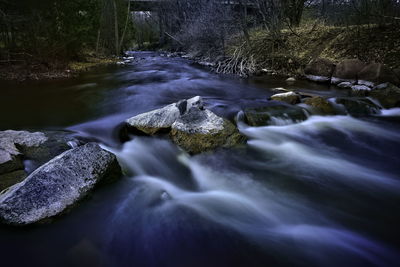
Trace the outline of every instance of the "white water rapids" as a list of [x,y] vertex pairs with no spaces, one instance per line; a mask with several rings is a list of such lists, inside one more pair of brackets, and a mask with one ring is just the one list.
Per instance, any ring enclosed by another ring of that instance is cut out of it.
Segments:
[[[203,158],[214,157],[210,155],[190,157],[165,140],[152,140],[145,138],[137,138],[125,144],[121,151],[114,151],[130,176],[132,188],[141,188],[147,192],[140,196],[147,199],[138,206],[137,194],[135,190],[119,205],[114,215],[114,219],[117,223],[117,228],[122,227],[129,233],[130,221],[135,219],[135,209],[143,209],[148,213],[156,212],[160,216],[173,216],[175,208],[185,208],[212,222],[235,231],[268,252],[283,256],[289,253],[294,258],[284,263],[292,264],[298,259],[313,265],[332,265],[353,263],[372,265],[391,265],[396,259],[395,252],[377,241],[349,229],[329,217],[329,208],[324,209],[320,204],[311,202],[302,194],[283,190],[273,185],[274,179],[282,179],[281,175],[288,175],[293,179],[306,180],[301,182],[309,183],[338,192],[342,190],[356,190],[368,195],[378,192],[397,195],[400,188],[399,180],[394,176],[356,162],[340,153],[336,148],[320,142],[319,134],[331,131],[341,134],[340,138],[346,138],[358,146],[375,153],[377,149],[371,144],[357,139],[358,132],[370,137],[391,142],[400,140],[400,134],[395,132],[378,127],[372,123],[347,116],[337,116],[325,117],[313,116],[305,122],[281,126],[249,127],[243,123],[239,124],[240,131],[249,137],[248,145],[257,152],[256,160],[248,164],[265,173],[263,179],[253,177],[252,173],[212,166]],[[176,169],[188,169],[187,174]],[[151,225],[153,221],[146,221],[146,226]],[[244,151],[231,151],[240,154]],[[218,160],[216,156],[211,161]]]

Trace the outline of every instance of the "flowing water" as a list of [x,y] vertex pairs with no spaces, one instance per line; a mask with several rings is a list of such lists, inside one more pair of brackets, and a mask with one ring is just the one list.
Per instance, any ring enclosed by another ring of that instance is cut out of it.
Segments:
[[[305,122],[294,124],[287,121],[275,120],[276,125],[265,127],[249,127],[240,120],[240,111],[245,108],[266,105],[274,87],[287,87],[330,97],[346,95],[346,91],[301,81],[289,86],[281,79],[261,78],[246,80],[212,74],[184,59],[160,57],[156,53],[133,53],[139,61],[123,66],[102,68],[72,80],[23,84],[2,84],[0,104],[0,129],[68,129],[102,143],[103,147],[116,153],[127,176],[112,185],[102,186],[70,213],[58,218],[50,224],[19,228],[0,226],[0,244],[1,266],[269,266],[399,266],[400,210],[400,109],[385,110],[377,116],[358,118],[347,116],[312,116]],[[123,144],[119,141],[118,132],[124,119],[197,94],[203,97],[207,107],[222,116],[233,120],[239,112],[238,129],[250,139],[246,146],[194,156],[187,155],[166,139],[143,137],[137,137]]]

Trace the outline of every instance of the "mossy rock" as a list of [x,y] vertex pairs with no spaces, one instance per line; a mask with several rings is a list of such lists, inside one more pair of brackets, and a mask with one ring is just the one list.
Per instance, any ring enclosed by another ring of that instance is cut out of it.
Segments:
[[316,97],[306,98],[304,99],[304,103],[310,106],[316,110],[316,112],[326,115],[332,115],[336,114],[335,110],[331,103],[324,98],[319,96],[314,96]]
[[271,124],[271,119],[275,118],[280,119],[286,119],[291,120],[294,122],[299,122],[303,121],[307,119],[306,111],[304,109],[297,106],[285,105],[271,105],[267,106],[254,108],[249,108],[244,111],[246,123],[251,126],[265,126]]
[[400,88],[392,84],[387,84],[387,86],[383,86],[383,87],[379,86],[370,91],[370,96],[378,100],[383,107],[387,108],[400,107]]
[[366,98],[348,98],[342,97],[344,98],[338,98],[336,99],[336,103],[344,106],[348,114],[355,116],[364,116],[373,114],[377,114],[380,112],[378,106],[368,99]]
[[229,148],[245,142],[245,137],[241,135],[235,125],[226,119],[219,117],[209,110],[201,110],[197,108],[192,108],[188,113],[180,117],[171,127],[170,137],[173,142],[190,154],[196,154],[213,150],[219,147]]

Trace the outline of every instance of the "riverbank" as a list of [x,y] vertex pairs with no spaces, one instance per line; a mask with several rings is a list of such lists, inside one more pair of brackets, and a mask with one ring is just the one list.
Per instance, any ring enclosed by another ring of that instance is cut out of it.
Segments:
[[243,76],[256,75],[264,73],[293,77],[305,77],[305,67],[315,59],[326,59],[338,64],[346,59],[358,59],[366,63],[373,62],[382,63],[397,73],[400,73],[400,32],[397,25],[361,25],[342,27],[326,26],[322,24],[314,23],[294,29],[284,29],[278,35],[274,35],[262,29],[254,29],[250,31],[250,41],[246,41],[239,37],[232,37],[224,55],[215,56],[203,55],[198,52],[189,51],[188,53],[200,63],[206,61],[220,73],[231,73]]
[[22,82],[32,80],[49,80],[73,77],[81,73],[102,65],[113,64],[118,63],[118,58],[102,56],[96,56],[92,54],[86,54],[81,57],[81,59],[67,62],[51,62],[53,63],[46,62],[24,61],[11,61],[4,64],[0,64],[0,80],[5,80]]

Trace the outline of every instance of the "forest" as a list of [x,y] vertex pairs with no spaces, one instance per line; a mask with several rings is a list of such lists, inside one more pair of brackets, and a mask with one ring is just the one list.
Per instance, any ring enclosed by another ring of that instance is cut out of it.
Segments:
[[282,41],[282,30],[287,30],[296,35],[299,27],[316,27],[322,24],[335,27],[347,27],[350,32],[355,27],[393,25],[393,30],[400,26],[400,3],[396,0],[265,0],[246,0],[228,1],[206,0],[170,0],[154,1],[141,11],[130,11],[140,8],[140,1],[108,0],[76,0],[72,1],[52,0],[35,1],[27,0],[14,1],[8,0],[0,0],[0,64],[42,64],[48,67],[57,68],[64,67],[70,60],[83,61],[86,54],[102,56],[120,55],[125,50],[136,48],[160,48],[178,51],[185,50],[197,51],[203,54],[224,55],[235,39],[241,38],[251,45],[254,32],[264,32],[270,34],[276,43]]

